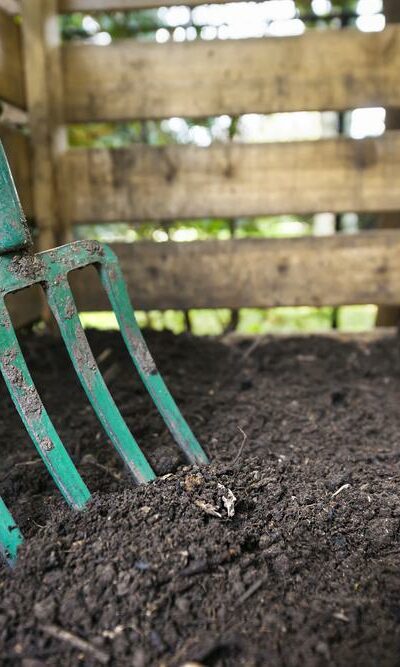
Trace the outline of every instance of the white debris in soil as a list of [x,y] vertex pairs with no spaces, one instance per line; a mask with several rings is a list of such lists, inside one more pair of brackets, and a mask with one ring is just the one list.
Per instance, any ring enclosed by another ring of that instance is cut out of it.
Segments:
[[194,504],[207,514],[220,518],[222,518],[222,516],[217,510],[218,508],[210,503],[202,500],[196,500],[195,499]]
[[235,503],[237,499],[233,493],[232,490],[226,487],[220,483],[218,483],[218,487],[221,492],[225,494],[222,497],[223,504],[228,514],[228,518],[232,518],[235,513]]

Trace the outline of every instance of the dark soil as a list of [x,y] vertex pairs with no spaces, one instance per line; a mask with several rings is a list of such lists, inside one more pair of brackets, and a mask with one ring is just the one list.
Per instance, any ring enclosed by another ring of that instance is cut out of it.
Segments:
[[[35,667],[42,665],[182,666],[194,662],[209,666],[391,666],[400,664],[400,467],[400,343],[395,337],[360,344],[318,337],[271,340],[230,344],[167,334],[146,334],[160,368],[188,420],[214,462],[201,470],[185,467],[128,362],[117,334],[92,332],[91,345],[126,420],[161,476],[156,482],[140,489],[130,484],[83,395],[60,343],[45,336],[29,336],[21,342],[41,394],[63,439],[94,495],[90,509],[78,515],[64,506],[36,455],[2,385],[0,483],[3,496],[27,537],[14,573],[0,567],[0,665]],[[236,498],[235,515],[229,519],[223,497],[229,498],[229,488]]]

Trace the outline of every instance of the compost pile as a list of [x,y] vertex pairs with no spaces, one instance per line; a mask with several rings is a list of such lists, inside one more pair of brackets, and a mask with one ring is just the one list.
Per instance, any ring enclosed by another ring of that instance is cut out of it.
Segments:
[[116,333],[90,332],[90,343],[123,415],[161,478],[140,489],[132,486],[85,399],[59,341],[31,333],[22,339],[23,349],[44,402],[94,497],[88,511],[78,514],[66,508],[37,458],[2,386],[0,481],[2,493],[27,538],[14,573],[0,568],[0,665],[78,665],[183,666],[194,662],[205,666],[398,665],[400,646],[399,528],[400,524],[400,343],[395,336],[360,344],[319,337],[248,341],[233,344],[165,333],[146,335],[157,362],[186,417],[214,462],[203,469],[186,467],[137,379]]

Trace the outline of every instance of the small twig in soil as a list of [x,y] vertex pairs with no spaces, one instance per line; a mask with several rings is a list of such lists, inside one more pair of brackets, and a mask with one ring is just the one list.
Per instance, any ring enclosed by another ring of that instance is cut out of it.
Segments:
[[32,460],[16,463],[15,462],[14,467],[27,467],[36,465],[42,463],[41,459],[39,458],[37,459]]
[[226,387],[231,382],[245,362],[252,354],[256,350],[258,346],[268,338],[269,334],[264,334],[256,339],[239,357],[233,360],[232,365],[226,373],[219,379],[218,385],[220,389]]
[[121,475],[112,471],[112,470],[96,461],[96,459],[90,454],[86,454],[81,461],[81,465],[91,465],[108,474],[116,480],[119,481],[121,480]]
[[236,606],[240,605],[258,591],[260,587],[264,584],[268,577],[268,573],[262,577],[252,584],[242,595],[239,599]]
[[351,487],[350,483],[345,483],[347,484],[344,484],[334,492],[331,496],[331,498],[333,498],[343,491],[344,490],[345,490]]
[[241,443],[238,451],[234,459],[233,460],[231,465],[235,465],[237,463],[241,456],[243,452],[243,450],[247,442],[248,438],[247,434],[244,432],[242,428],[238,425],[238,429],[241,433],[243,437],[243,439]]
[[243,363],[246,359],[250,357],[251,355],[259,346],[262,343],[267,339],[270,334],[265,334],[258,337],[257,338],[245,351],[241,356],[239,360],[239,363]]
[[103,372],[103,378],[106,383],[107,384],[111,385],[117,377],[118,378],[121,374],[121,367],[119,363],[118,362],[114,362],[111,366],[104,371]]
[[348,623],[349,622],[349,618],[345,615],[343,611],[338,611],[340,612],[333,613],[333,617],[338,620]]
[[106,653],[95,647],[86,640],[79,637],[68,631],[53,624],[49,624],[40,626],[41,631],[54,638],[69,644],[75,648],[85,653],[90,653],[96,660],[102,664],[107,665],[110,660],[110,656]]
[[106,348],[96,357],[96,361],[98,365],[100,365],[112,355],[113,351],[111,348]]
[[218,518],[222,518],[222,515],[218,512],[216,507],[215,507],[210,503],[206,502],[202,500],[194,500],[194,504],[200,509],[207,514],[214,516]]
[[[20,462],[13,465],[14,468],[19,467],[27,467],[36,465],[42,462],[40,458],[38,458],[38,459]],[[3,482],[11,476],[12,472],[12,467],[5,475],[0,478],[0,482]]]
[[212,558],[196,561],[184,568],[179,574],[179,576],[188,577],[199,574],[211,572],[219,566],[232,561],[240,555],[240,548],[233,547],[217,556]]

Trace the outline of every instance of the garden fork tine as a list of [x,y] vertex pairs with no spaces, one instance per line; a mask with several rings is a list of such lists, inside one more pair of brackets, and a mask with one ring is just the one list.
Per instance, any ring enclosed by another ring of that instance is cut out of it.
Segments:
[[155,478],[155,474],[146,459],[128,428],[117,407],[104,381],[90,348],[79,318],[72,293],[66,277],[54,287],[50,285],[45,289],[50,307],[57,321],[62,336],[79,379],[92,405],[108,436],[134,478],[139,483],[145,483]]
[[17,551],[23,540],[22,536],[12,516],[6,506],[0,495],[0,554],[7,563],[11,565],[14,563]]
[[[92,241],[79,241],[33,255],[31,240],[4,152],[0,142],[0,368],[15,405],[41,457],[66,500],[77,509],[83,508],[89,499],[90,494],[58,436],[36,390],[18,343],[5,303],[6,295],[38,283],[43,287],[79,379],[113,445],[138,483],[143,483],[154,479],[155,475],[128,428],[113,400],[98,368],[80,321],[68,280],[68,274],[72,271],[92,265],[96,267],[116,315],[128,350],[145,385],[169,429],[190,463],[204,464],[208,462],[207,457],[182,415],[158,372],[138,326],[116,257],[108,247]],[[13,562],[22,538],[5,504],[0,497],[0,551],[9,562]]]
[[18,412],[38,452],[63,496],[71,506],[77,509],[83,508],[90,496],[89,492],[62,443],[44,407],[36,389],[22,353],[8,312],[3,301],[0,305],[0,369]]
[[144,384],[165,422],[173,437],[189,462],[193,464],[206,464],[208,460],[204,451],[196,439],[165,384],[151,356],[136,320],[120,267],[117,258],[108,246],[104,246],[104,252],[109,261],[99,266],[100,277],[107,294],[116,317],[127,348]]

